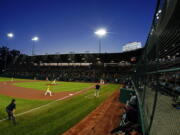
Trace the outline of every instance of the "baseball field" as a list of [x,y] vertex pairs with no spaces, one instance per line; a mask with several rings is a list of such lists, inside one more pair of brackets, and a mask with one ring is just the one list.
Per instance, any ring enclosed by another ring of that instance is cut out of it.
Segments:
[[[120,86],[116,84],[106,84],[101,86],[100,95],[98,98],[94,96],[94,88],[95,84],[91,83],[71,82],[58,82],[57,81],[55,85],[51,85],[51,81],[28,80],[24,79],[16,79],[6,78],[0,77],[0,134],[3,135],[59,135],[63,133],[78,123],[113,94]],[[13,126],[12,121],[6,120],[7,115],[5,111],[5,108],[10,102],[15,97],[17,107],[15,112],[16,116],[17,124]],[[52,97],[48,96],[44,96],[44,93],[49,84],[52,92]]]

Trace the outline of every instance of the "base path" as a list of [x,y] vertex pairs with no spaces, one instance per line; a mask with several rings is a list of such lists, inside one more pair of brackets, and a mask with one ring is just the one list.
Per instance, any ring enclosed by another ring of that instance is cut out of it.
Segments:
[[64,133],[63,135],[112,135],[110,132],[119,125],[120,121],[120,115],[121,117],[123,113],[121,107],[125,106],[119,103],[119,91],[116,91],[112,96],[101,105],[97,108],[84,119],[77,124],[73,127]]
[[44,96],[45,91],[36,90],[31,88],[26,88],[20,87],[13,85],[13,83],[26,82],[33,82],[31,81],[14,81],[12,82],[0,82],[0,94],[4,95],[18,98],[31,99],[35,99],[40,100],[38,99],[47,100],[55,100],[60,99],[66,97],[70,95],[71,96],[75,95],[80,94],[94,87],[94,85],[92,86],[77,92],[56,92],[51,94],[54,96],[48,96],[50,95]]

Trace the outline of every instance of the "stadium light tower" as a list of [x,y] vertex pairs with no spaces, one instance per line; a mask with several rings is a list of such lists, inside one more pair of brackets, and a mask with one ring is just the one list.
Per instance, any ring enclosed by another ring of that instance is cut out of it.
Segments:
[[38,42],[39,41],[39,37],[36,36],[31,39],[33,43],[32,54],[33,57],[35,54],[35,42]]
[[105,36],[107,33],[106,29],[102,28],[101,28],[97,30],[93,33],[99,37],[99,53],[101,53],[101,38]]
[[[5,52],[5,59],[4,68],[6,71],[7,63],[7,56],[8,58],[7,49]],[[15,35],[11,32],[9,33],[6,34],[6,35],[8,39],[12,39],[14,36]],[[7,46],[5,47],[8,47],[8,43]]]

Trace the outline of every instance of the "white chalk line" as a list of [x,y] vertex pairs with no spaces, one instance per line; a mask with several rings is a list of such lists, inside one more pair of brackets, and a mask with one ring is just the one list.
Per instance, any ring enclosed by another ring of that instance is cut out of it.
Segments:
[[[83,91],[79,91],[77,92],[76,92],[72,95],[69,94],[69,95],[59,99],[57,99],[51,102],[41,106],[34,108],[24,112],[16,114],[15,117],[21,116],[25,114],[29,113],[42,108],[47,106],[55,102],[60,101],[75,95],[80,93],[81,92]],[[2,119],[1,118],[0,122],[2,122],[8,119],[6,118]]]

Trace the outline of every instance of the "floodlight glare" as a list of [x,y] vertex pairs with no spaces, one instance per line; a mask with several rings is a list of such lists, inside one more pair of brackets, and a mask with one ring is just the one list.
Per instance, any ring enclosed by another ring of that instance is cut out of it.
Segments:
[[107,33],[106,29],[98,29],[98,30],[94,32],[97,36],[102,37],[106,35]]
[[159,10],[158,13],[161,13],[162,11],[163,10]]
[[7,33],[7,37],[9,38],[13,38],[14,36],[14,34],[12,33]]
[[39,39],[39,37],[35,36],[37,37],[34,37],[33,36],[32,41],[38,41]]

